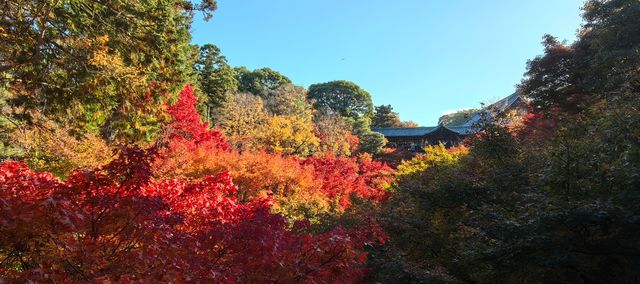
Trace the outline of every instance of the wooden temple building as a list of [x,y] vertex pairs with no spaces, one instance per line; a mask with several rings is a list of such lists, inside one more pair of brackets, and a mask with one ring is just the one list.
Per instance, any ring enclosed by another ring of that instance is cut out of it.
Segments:
[[394,148],[400,148],[414,152],[419,152],[426,146],[441,143],[446,147],[449,147],[457,145],[466,137],[474,132],[472,127],[450,127],[439,125],[440,126],[428,127],[402,128],[374,128],[372,131],[378,132],[384,135],[388,142],[387,146]]
[[528,112],[528,100],[515,93],[498,101],[484,108],[481,112],[471,115],[468,120],[458,126],[447,126],[441,125],[430,127],[400,128],[373,128],[372,131],[378,132],[384,135],[388,142],[387,146],[395,148],[399,148],[413,152],[421,152],[424,147],[430,145],[435,145],[441,143],[446,147],[451,147],[460,144],[467,136],[471,135],[477,131],[482,117],[489,119],[494,119],[501,114],[508,113],[512,113],[521,117]]

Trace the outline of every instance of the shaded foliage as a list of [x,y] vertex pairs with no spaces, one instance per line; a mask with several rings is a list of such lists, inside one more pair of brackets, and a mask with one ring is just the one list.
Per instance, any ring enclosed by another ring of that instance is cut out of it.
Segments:
[[[399,166],[398,180],[393,189],[397,192],[381,215],[387,222],[391,248],[378,257],[401,262],[394,271],[414,281],[430,280],[491,283],[500,282],[545,282],[580,283],[637,282],[640,262],[639,243],[635,235],[639,233],[640,196],[638,192],[640,172],[639,90],[636,79],[638,42],[630,29],[640,26],[637,21],[638,2],[625,0],[599,1],[585,2],[584,11],[585,24],[574,44],[561,43],[549,36],[545,37],[545,54],[530,61],[521,88],[523,94],[532,98],[535,108],[519,125],[504,126],[498,121],[484,125],[483,130],[470,140],[468,154],[456,155],[443,149],[427,149],[427,153]],[[389,274],[381,273],[371,279],[385,279]]]
[[572,112],[578,112],[601,100],[619,94],[619,86],[637,87],[640,83],[637,71],[640,65],[640,38],[635,31],[640,24],[640,3],[633,0],[599,1],[594,0],[586,2],[582,9],[584,22],[577,41],[571,44],[562,43],[550,35],[545,35],[544,41],[545,53],[528,62],[528,66],[525,78],[520,86],[524,93],[531,97],[535,106],[542,110],[548,110],[553,107]]

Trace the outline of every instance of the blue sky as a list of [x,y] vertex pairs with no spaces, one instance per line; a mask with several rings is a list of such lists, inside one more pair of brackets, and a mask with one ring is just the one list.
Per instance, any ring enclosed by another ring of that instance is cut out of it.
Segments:
[[218,45],[232,66],[246,66],[251,69],[269,67],[289,77],[295,84],[307,87],[311,84],[342,79],[352,81],[371,93],[375,105],[391,104],[404,120],[413,120],[424,126],[435,125],[439,116],[446,112],[478,106],[480,102],[491,102],[513,93],[516,84],[520,82],[528,60],[543,52],[540,41],[545,32],[572,42],[581,23],[580,16],[583,0],[393,0],[218,0],[218,9],[210,21],[196,20],[193,26],[193,42],[198,44],[213,43]]

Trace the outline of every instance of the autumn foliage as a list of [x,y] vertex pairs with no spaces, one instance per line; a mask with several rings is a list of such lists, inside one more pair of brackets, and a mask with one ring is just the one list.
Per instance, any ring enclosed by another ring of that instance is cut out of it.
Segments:
[[98,279],[116,281],[167,281],[172,280],[195,281],[251,282],[267,279],[278,282],[292,282],[305,281],[315,283],[327,282],[331,279],[357,280],[363,275],[362,265],[367,258],[362,246],[383,240],[384,235],[377,226],[351,230],[336,228],[326,233],[315,235],[303,233],[304,223],[298,223],[293,231],[288,230],[287,220],[281,215],[270,213],[270,197],[242,203],[237,198],[237,188],[228,172],[189,181],[177,179],[164,180],[151,177],[152,152],[138,149],[124,149],[119,158],[106,166],[90,172],[76,172],[63,182],[48,173],[37,173],[29,170],[24,163],[10,162],[0,164],[0,197],[3,201],[0,216],[0,254],[4,260],[0,272],[2,278],[10,280],[53,281],[86,281]]
[[167,107],[167,114],[171,117],[171,121],[164,126],[163,131],[163,138],[169,143],[168,148],[179,147],[178,145],[184,146],[188,143],[190,148],[201,147],[206,147],[212,149],[228,150],[229,146],[220,132],[214,129],[209,129],[207,121],[203,123],[196,108],[197,99],[191,86],[187,84],[180,93],[178,101],[174,104]]
[[127,282],[187,281],[192,282],[214,281],[231,283],[242,282],[292,282],[326,283],[339,279],[343,282],[356,282],[365,275],[366,247],[385,241],[386,235],[376,223],[346,229],[338,226],[315,234],[310,233],[309,227],[321,213],[338,212],[349,206],[349,199],[352,194],[374,202],[383,201],[391,172],[385,165],[366,159],[326,157],[301,159],[262,152],[239,152],[232,150],[219,132],[201,121],[195,108],[196,100],[191,87],[187,85],[180,94],[179,101],[166,109],[172,120],[164,126],[162,135],[154,147],[146,149],[123,145],[114,160],[106,165],[89,171],[74,171],[64,181],[47,172],[33,172],[22,162],[7,162],[0,164],[0,257],[0,278],[11,281],[66,282],[110,281]]
[[155,175],[176,178],[200,178],[207,175],[215,175],[229,171],[238,187],[238,198],[242,201],[251,201],[268,197],[272,198],[274,210],[294,219],[309,218],[313,219],[324,213],[344,211],[350,204],[350,199],[353,195],[374,202],[383,201],[387,193],[385,188],[392,176],[392,170],[384,164],[374,161],[364,155],[359,158],[345,158],[328,155],[303,159],[279,154],[259,151],[245,151],[241,153],[233,149],[229,149],[217,130],[207,130],[200,120],[194,107],[195,99],[188,85],[182,92],[179,101],[169,109],[172,120],[164,137],[166,146],[160,149],[160,158],[154,162]]
[[309,158],[301,162],[304,165],[311,165],[314,170],[314,175],[318,180],[322,181],[322,185],[321,189],[325,196],[338,204],[338,208],[345,209],[351,205],[351,197],[356,197],[376,202],[384,201],[387,197],[388,192],[382,189],[389,184],[392,174],[392,170],[388,167],[380,162],[372,161],[369,156],[362,156],[359,158],[343,158],[332,156],[324,156],[326,157]]
[[[0,283],[619,283],[637,283],[640,278],[640,84],[640,0],[586,0],[582,10],[583,23],[573,44],[545,34],[543,54],[528,61],[525,75],[516,92],[530,104],[529,112],[476,110],[481,117],[460,146],[428,145],[419,153],[383,147],[387,140],[370,127],[408,127],[388,104],[374,108],[370,94],[352,82],[342,80],[310,85],[308,89],[292,85],[287,77],[271,69],[232,68],[215,45],[202,45],[198,58],[189,31],[197,11],[209,17],[217,1],[160,0],[156,1],[7,1],[0,24],[0,170]],[[464,110],[448,118],[450,122],[464,119]],[[183,83],[193,79],[198,91]]]

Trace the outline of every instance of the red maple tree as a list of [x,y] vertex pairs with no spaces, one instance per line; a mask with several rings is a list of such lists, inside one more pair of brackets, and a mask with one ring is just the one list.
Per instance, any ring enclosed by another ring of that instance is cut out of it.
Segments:
[[322,157],[311,157],[301,161],[302,165],[312,165],[316,178],[322,181],[322,191],[328,198],[336,200],[342,209],[348,208],[351,204],[351,198],[354,196],[374,202],[384,201],[388,196],[388,192],[385,188],[392,180],[393,170],[385,164],[377,161],[372,161],[370,157],[364,156],[357,158],[337,157],[333,155],[329,155]]
[[270,213],[270,202],[268,198],[244,203],[238,202],[236,195],[237,189],[228,173],[190,181],[176,179],[166,180],[152,178],[150,169],[154,154],[147,150],[126,148],[114,162],[102,168],[89,172],[76,172],[63,182],[48,173],[35,173],[19,162],[0,163],[0,197],[3,201],[0,210],[0,255],[3,260],[0,270],[0,278],[14,281],[88,281],[93,280],[130,281],[195,281],[254,282],[258,281],[323,283],[338,279],[348,282],[356,281],[364,275],[363,266],[367,256],[362,247],[383,240],[384,234],[376,225],[349,230],[338,227],[325,233],[315,235],[304,233],[300,222],[291,231],[284,216]]
[[224,138],[221,132],[215,129],[209,129],[208,121],[203,123],[196,108],[197,100],[190,85],[186,84],[182,91],[180,92],[178,101],[174,104],[167,107],[167,114],[171,116],[171,121],[164,126],[162,140],[172,143],[188,143],[202,147],[202,144],[209,144],[210,147],[225,150],[229,149],[229,144]]

